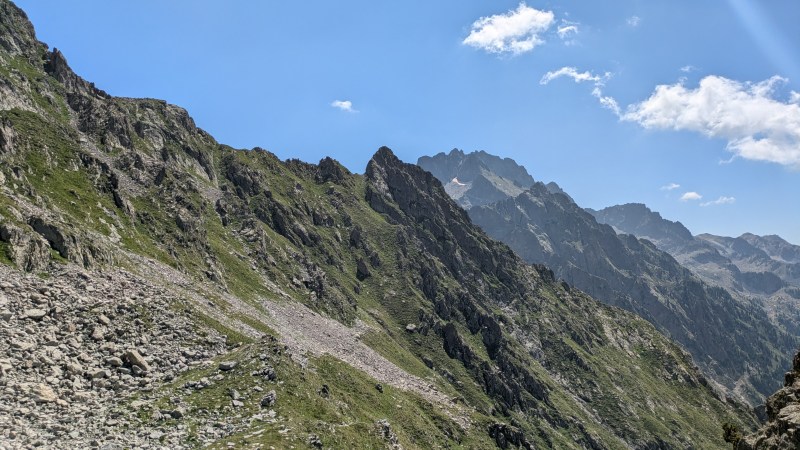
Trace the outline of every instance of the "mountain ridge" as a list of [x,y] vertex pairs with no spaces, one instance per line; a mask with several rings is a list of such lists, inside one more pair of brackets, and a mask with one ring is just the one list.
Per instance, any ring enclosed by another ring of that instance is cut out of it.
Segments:
[[170,447],[233,446],[368,448],[538,448],[724,448],[719,433],[724,422],[754,427],[754,416],[740,405],[720,397],[684,351],[636,316],[604,305],[557,279],[548,268],[524,264],[508,247],[487,237],[447,195],[441,183],[418,167],[400,162],[387,147],[377,150],[364,175],[352,174],[330,157],[314,165],[296,160],[282,161],[264,149],[234,150],[198,128],[185,110],[158,100],[113,98],[75,75],[63,55],[37,42],[26,16],[8,0],[0,0],[0,87],[4,93],[0,116],[0,264],[1,370],[5,387],[1,399],[14,422],[0,424],[0,434],[14,445]]
[[[537,183],[521,194],[468,210],[471,219],[491,236],[506,243],[527,262],[545,264],[553,269],[556,275],[602,301],[634,312],[657,326],[660,330],[686,347],[709,376],[755,404],[775,389],[796,343],[794,339],[772,323],[760,307],[746,298],[733,298],[724,290],[706,284],[682,266],[670,255],[649,242],[630,235],[618,235],[610,226],[598,223],[592,213],[581,208],[568,196],[541,183]],[[638,225],[668,242],[692,237],[679,222],[667,222],[641,205],[626,205],[637,212]],[[751,364],[760,371],[750,370]],[[651,223],[659,226],[647,228]]]
[[[799,284],[800,266],[794,260],[798,248],[779,237],[760,237],[748,232],[737,238],[701,234],[693,237],[687,230],[679,236],[664,230],[673,228],[672,222],[663,219],[643,205],[644,211],[634,212],[626,205],[619,205],[592,212],[600,221],[610,224],[621,232],[633,234],[650,240],[663,250],[669,253],[709,283],[721,286],[740,298],[755,298],[764,303],[767,312],[773,320],[795,335],[800,333],[800,318],[797,307],[800,296]],[[650,214],[645,226],[643,220],[644,214]]]

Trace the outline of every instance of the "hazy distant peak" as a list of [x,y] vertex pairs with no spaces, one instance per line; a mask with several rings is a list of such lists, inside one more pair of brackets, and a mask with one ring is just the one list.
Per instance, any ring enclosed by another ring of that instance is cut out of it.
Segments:
[[772,259],[782,262],[794,264],[800,264],[800,246],[790,243],[778,235],[770,235],[760,236],[750,233],[744,233],[738,238],[747,242],[751,245],[765,252]]
[[441,152],[433,156],[422,156],[416,164],[432,174],[443,183],[448,194],[456,200],[460,206],[468,209],[475,206],[480,206],[504,199],[517,196],[536,182],[526,169],[510,158],[502,158],[483,151],[477,151],[466,153],[459,149],[454,149],[447,153]]
[[590,211],[598,221],[612,226],[619,231],[648,239],[665,248],[684,245],[694,239],[691,233],[681,222],[665,219],[657,212],[653,211],[642,203],[627,203],[627,204],[611,206],[598,211]]

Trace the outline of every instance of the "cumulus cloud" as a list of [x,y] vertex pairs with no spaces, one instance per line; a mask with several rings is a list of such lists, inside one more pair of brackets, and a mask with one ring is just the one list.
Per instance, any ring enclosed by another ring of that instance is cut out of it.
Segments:
[[680,185],[675,183],[670,183],[666,185],[661,187],[660,190],[671,191],[675,189],[680,188]]
[[736,201],[735,197],[730,197],[722,196],[717,199],[713,201],[711,201],[700,203],[700,206],[706,207],[707,206],[711,206],[728,204],[732,204]]
[[800,168],[800,104],[790,101],[784,102],[774,97],[775,86],[787,80],[777,76],[758,83],[740,82],[719,76],[707,76],[701,80],[698,87],[694,89],[687,88],[681,83],[657,86],[649,99],[630,105],[625,113],[620,116],[622,120],[634,122],[647,129],[666,129],[695,131],[714,138],[727,140],[726,148],[736,156],[752,160],[765,161]]
[[522,1],[516,10],[511,10],[504,14],[499,14],[481,18],[475,21],[472,25],[470,34],[463,40],[463,44],[472,46],[491,53],[510,53],[515,55],[528,52],[544,42],[541,35],[549,29],[555,21],[554,14],[550,11],[541,11],[528,6]]
[[627,20],[627,24],[631,27],[635,28],[639,26],[641,22],[641,18],[635,15],[630,17]]
[[686,192],[681,196],[680,200],[683,201],[694,201],[702,199],[702,195],[698,193],[693,191],[688,191],[690,192]]
[[332,107],[340,109],[340,110],[353,113],[353,112],[357,112],[353,107],[352,102],[348,100],[336,100],[331,103]]
[[800,104],[800,92],[792,91],[790,93],[790,103]]

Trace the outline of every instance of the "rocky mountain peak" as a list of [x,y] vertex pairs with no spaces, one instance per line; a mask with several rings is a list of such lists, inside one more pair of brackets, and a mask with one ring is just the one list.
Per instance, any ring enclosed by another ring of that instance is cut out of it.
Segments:
[[470,222],[465,212],[455,207],[439,181],[430,173],[417,166],[405,163],[398,159],[389,147],[381,147],[368,163],[365,175],[370,184],[371,189],[367,190],[367,199],[374,208],[381,212],[389,212],[392,206],[380,197],[386,197],[398,205],[402,211],[414,217],[433,216],[443,214],[447,217],[457,217],[459,221]]
[[466,153],[458,149],[454,149],[448,153],[442,152],[431,157],[425,156],[419,158],[417,165],[430,172],[444,184],[445,191],[461,206],[468,209],[472,207],[484,205],[506,198],[513,197],[521,193],[535,182],[526,169],[510,158],[501,158],[483,151]]
[[773,259],[784,263],[795,264],[800,264],[800,246],[792,244],[779,236],[775,235],[770,235],[760,236],[750,233],[744,233],[739,238],[762,250]]
[[683,245],[694,240],[691,232],[680,222],[664,219],[658,212],[654,212],[645,205],[640,203],[629,203],[605,208],[599,211],[588,210],[594,215],[598,222],[610,225],[621,232],[630,234],[650,240],[660,246],[669,247]]
[[6,53],[11,56],[22,56],[29,57],[38,49],[47,47],[38,41],[35,36],[35,31],[25,12],[9,1],[2,1],[0,4],[0,47]]

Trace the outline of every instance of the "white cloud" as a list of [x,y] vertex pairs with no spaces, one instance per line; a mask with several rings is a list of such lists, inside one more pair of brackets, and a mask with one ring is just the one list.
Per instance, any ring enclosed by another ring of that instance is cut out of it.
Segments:
[[461,43],[485,50],[490,53],[504,53],[521,54],[532,50],[544,42],[540,35],[549,29],[555,21],[554,14],[550,11],[542,11],[529,7],[522,1],[516,10],[509,11],[505,14],[499,14],[480,18],[473,23],[470,34]]
[[620,108],[618,104],[615,99],[609,96],[604,96],[602,92],[601,88],[598,84],[592,91],[592,95],[599,100],[600,104],[605,108],[611,110],[615,115],[620,116],[621,112]]
[[671,191],[675,189],[680,188],[680,185],[675,183],[671,183],[661,187],[660,190],[662,190]]
[[627,20],[627,24],[631,27],[635,28],[639,26],[641,22],[641,18],[635,15],[630,17]]
[[736,156],[751,160],[766,161],[800,168],[800,104],[780,101],[773,96],[776,85],[786,80],[776,76],[758,83],[740,82],[719,76],[707,76],[701,80],[697,89],[688,89],[681,83],[657,86],[649,99],[629,106],[620,119],[637,123],[646,129],[666,129],[695,131],[710,137],[727,140],[726,148]]
[[602,84],[606,79],[610,78],[610,74],[607,73],[602,76],[596,75],[588,71],[580,72],[574,67],[563,67],[555,71],[548,71],[541,79],[539,84],[544,85],[555,79],[562,77],[568,77],[573,79],[577,83],[589,81],[593,82],[596,84]]
[[790,103],[800,104],[800,92],[792,91],[790,93]]
[[574,22],[570,22],[562,20],[562,24],[557,28],[557,33],[559,37],[563,40],[565,40],[573,36],[578,34],[579,32],[578,24]]
[[736,201],[735,197],[730,197],[722,196],[717,199],[713,201],[711,201],[700,203],[700,206],[706,207],[707,206],[711,206],[728,204],[732,204]]
[[353,112],[357,112],[352,106],[352,102],[348,100],[336,100],[331,103],[332,107],[340,109],[340,110],[353,113]]
[[690,191],[689,192],[685,192],[680,198],[681,201],[693,201],[702,199],[702,195],[696,192]]
[[540,85],[545,85],[554,80],[561,77],[565,77],[572,78],[576,83],[591,82],[595,85],[591,92],[592,96],[598,99],[602,106],[610,110],[619,116],[621,113],[619,106],[614,98],[603,95],[602,88],[605,82],[611,78],[611,73],[607,72],[602,75],[596,75],[588,71],[580,72],[574,67],[563,67],[555,71],[548,71],[540,80]]
[[689,73],[694,71],[698,69],[697,68],[691,65],[687,65],[680,68],[680,71],[685,73]]

